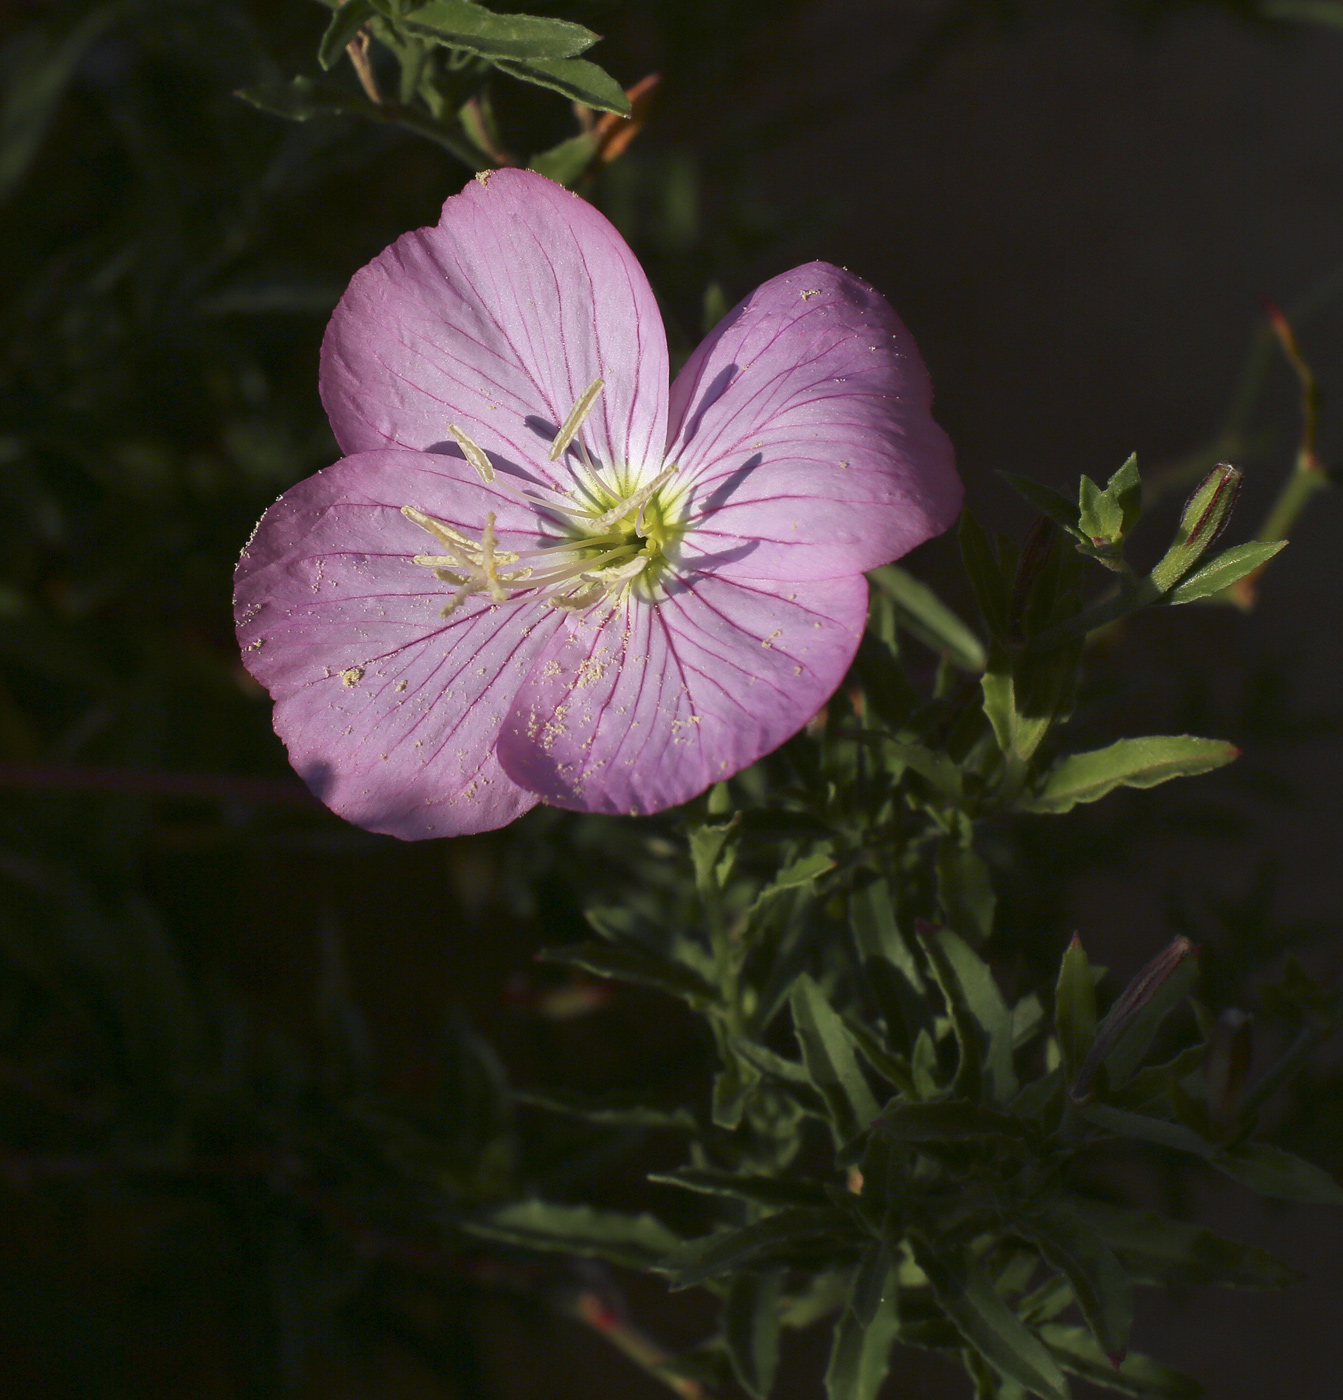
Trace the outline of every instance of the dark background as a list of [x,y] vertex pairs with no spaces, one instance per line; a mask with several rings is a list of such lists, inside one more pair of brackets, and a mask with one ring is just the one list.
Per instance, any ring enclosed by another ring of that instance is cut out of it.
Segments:
[[[559,1020],[533,950],[573,939],[578,913],[557,850],[603,860],[601,838],[541,815],[507,835],[409,847],[356,832],[305,806],[230,641],[227,575],[252,522],[274,494],[335,456],[316,401],[315,353],[327,312],[352,271],[405,229],[429,222],[467,173],[425,142],[352,124],[286,126],[231,97],[267,55],[280,72],[309,71],[324,12],[299,0],[131,8],[85,51],[36,159],[1,207],[4,368],[0,388],[0,747],[5,1049],[0,1061],[0,1388],[24,1396],[653,1396],[666,1393],[603,1343],[519,1290],[464,1275],[451,1249],[384,1247],[401,1218],[367,1186],[330,1201],[287,1186],[285,1152],[363,1181],[330,1106],[345,1093],[331,1064],[366,1036],[377,1096],[418,1104],[446,1093],[441,1026],[454,1007],[497,1044],[516,1084],[657,1085],[689,1096],[706,1061],[691,1028],[653,998],[622,990],[587,1016]],[[565,10],[610,36],[595,54],[626,84],[655,69],[665,80],[650,126],[593,193],[633,239],[685,344],[698,336],[706,284],[719,280],[729,303],[764,277],[816,256],[851,267],[888,294],[921,344],[976,512],[1019,537],[1031,515],[993,475],[1006,468],[1068,489],[1082,470],[1103,479],[1133,450],[1153,474],[1216,437],[1268,298],[1289,308],[1343,265],[1343,31],[1260,24],[1247,4],[649,1]],[[1188,729],[1231,737],[1247,755],[1228,773],[1046,827],[1000,884],[1009,938],[1055,951],[1074,926],[1120,981],[1179,930],[1206,941],[1221,1003],[1244,1002],[1289,937],[1312,935],[1311,966],[1337,972],[1341,886],[1339,499],[1323,494],[1268,575],[1255,613],[1188,609],[1139,620],[1099,667],[1092,724],[1103,734]],[[1138,1345],[1201,1377],[1216,1400],[1333,1394],[1343,1369],[1343,1223],[1324,1209],[1255,1207],[1233,1188],[1134,1178],[1138,1195],[1178,1192],[1208,1223],[1277,1248],[1307,1279],[1285,1295],[1164,1295],[1139,1315]],[[1247,539],[1291,462],[1298,425],[1290,372],[1274,361],[1243,463],[1249,477],[1229,540]],[[518,1180],[575,1162],[620,1203],[674,1208],[638,1179],[676,1149],[657,1140],[589,1161],[524,1111]],[[1343,1169],[1342,1093],[1327,1074],[1279,1113],[1282,1141]],[[1338,460],[1343,294],[1302,324],[1301,342],[1325,390],[1323,457]],[[703,1304],[627,1280],[639,1322],[679,1347],[712,1325]],[[525,95],[502,103],[506,134],[520,151],[568,133],[562,103]],[[935,1357],[900,1356],[889,1393],[964,1395],[967,1383]],[[33,28],[96,10],[33,3],[0,5],[11,75]],[[971,613],[949,542],[935,542],[910,563]],[[779,1393],[818,1395],[823,1338],[801,1338]],[[1178,491],[1137,545],[1156,556]],[[332,1050],[330,1025],[358,1012],[361,1027]],[[225,1092],[230,1052],[253,1068]]]

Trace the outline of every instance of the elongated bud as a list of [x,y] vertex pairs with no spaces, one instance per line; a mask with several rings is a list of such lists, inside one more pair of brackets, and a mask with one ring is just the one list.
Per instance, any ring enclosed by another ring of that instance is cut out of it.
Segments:
[[1162,1020],[1189,985],[1183,977],[1169,985],[1196,950],[1191,941],[1182,936],[1176,939],[1137,974],[1113,1004],[1100,1024],[1070,1091],[1073,1102],[1085,1102],[1093,1096],[1093,1082],[1099,1069],[1115,1050],[1120,1050],[1123,1064],[1110,1066],[1120,1071],[1115,1077],[1122,1082],[1148,1048]]
[[1150,579],[1160,593],[1166,593],[1194,566],[1220,533],[1228,520],[1243,478],[1240,471],[1228,463],[1219,463],[1187,500],[1175,539],[1165,555],[1151,572]]
[[1212,1029],[1204,1062],[1204,1072],[1210,1123],[1219,1137],[1231,1136],[1238,1125],[1241,1101],[1250,1066],[1252,1015],[1234,1008],[1228,1008],[1222,1011]]

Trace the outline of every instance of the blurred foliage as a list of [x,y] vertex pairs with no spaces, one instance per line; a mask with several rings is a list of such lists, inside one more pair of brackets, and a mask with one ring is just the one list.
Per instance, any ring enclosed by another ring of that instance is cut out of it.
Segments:
[[[653,129],[611,160],[609,125],[490,58],[407,48],[404,5],[370,6],[374,70],[399,99],[380,115],[337,43],[315,60],[331,11],[301,0],[34,0],[1,8],[0,212],[7,255],[0,270],[0,1118],[8,1389],[28,1395],[330,1395],[339,1377],[416,1373],[405,1392],[477,1397],[508,1393],[487,1351],[491,1327],[551,1338],[549,1316],[574,1316],[686,1397],[732,1373],[755,1394],[767,1391],[781,1326],[803,1327],[842,1308],[830,1394],[868,1394],[894,1336],[961,1354],[983,1396],[1023,1347],[986,1275],[1044,1340],[1026,1361],[1095,1374],[1096,1344],[1058,1316],[1086,1282],[1041,1282],[1065,1245],[1021,1233],[981,1245],[971,1216],[937,1226],[970,1245],[951,1264],[878,1246],[848,1170],[938,1195],[984,1174],[985,1142],[1024,1165],[1061,1104],[1062,1055],[1087,1053],[1085,1028],[1050,1036],[1067,893],[1081,873],[1128,865],[1161,836],[1192,832],[1232,844],[1252,834],[1246,800],[1290,803],[1271,771],[1272,750],[1333,731],[1336,716],[1300,717],[1280,668],[1248,676],[1240,696],[1212,695],[1191,676],[1164,724],[1254,747],[1257,761],[1200,799],[1117,797],[1058,821],[1013,809],[1058,810],[1076,791],[1047,731],[1075,705],[1068,750],[1104,752],[1142,683],[1115,644],[1137,607],[1167,607],[1120,564],[1134,481],[1091,484],[1024,548],[966,531],[985,626],[971,629],[902,569],[884,570],[848,699],[732,790],[736,820],[712,805],[638,825],[539,812],[494,839],[415,851],[344,827],[305,797],[270,730],[267,704],[239,666],[228,610],[232,562],[266,502],[337,455],[315,392],[316,352],[325,319],[352,272],[405,229],[428,222],[480,157],[560,160],[639,250],[687,351],[750,266],[793,233],[752,187],[752,161],[815,115],[814,91],[760,121],[727,110],[733,81],[804,0],[648,0],[528,7],[607,35],[596,54],[624,86],[661,71],[670,110],[709,112],[698,148]],[[1193,881],[1169,893],[1168,928],[1202,943],[1204,1023],[1176,1015],[1151,1028],[1166,1062],[1143,1101],[1215,1167],[1234,1147],[1200,1066],[1231,1037],[1218,1013],[1251,1008],[1284,1066],[1234,1107],[1238,1131],[1323,1041],[1340,1008],[1307,968],[1323,927],[1282,928],[1271,865],[1215,900]],[[677,1359],[631,1324],[615,1274],[534,1250],[558,1238],[576,1249],[707,1279],[725,1295],[724,1331]],[[955,46],[1029,22],[1046,7],[1003,0],[893,6],[911,37],[896,83],[920,82]],[[925,1101],[951,1089],[982,1115],[927,1149],[891,1148],[898,1112],[862,1137],[876,1093]],[[1337,1078],[1314,1069],[1291,1090],[1281,1140],[1338,1165]],[[283,122],[233,95],[286,92],[295,72],[341,95]],[[1258,1253],[1197,1238],[1236,1282],[1284,1281]],[[1193,1282],[1190,1235],[1151,1222],[1171,1281]],[[765,1238],[751,1270],[719,1284],[712,1249]],[[650,993],[610,992],[617,975],[711,1011],[703,1028]],[[1125,749],[1110,754],[1087,792],[1149,772]],[[1006,1125],[1003,1082],[1019,1073],[1047,1087]],[[496,1032],[529,1088],[518,1108],[482,1025]],[[1076,622],[1084,564],[1098,614],[1034,653],[1027,644]],[[992,994],[981,953],[1012,990],[1009,1048]],[[960,930],[957,972],[915,916]],[[1133,1361],[1131,1394],[1189,1393]],[[641,1214],[646,1171],[674,1173],[657,1198],[665,1224]],[[1115,0],[1119,15],[1160,20],[1180,4]],[[480,952],[466,974],[440,963],[443,940]],[[1255,23],[1290,7],[1226,1],[1219,7]],[[534,947],[565,948],[561,964],[517,972]],[[633,1204],[619,1217],[572,1204],[598,1198]],[[692,1256],[677,1239],[731,1225]],[[1166,590],[1186,587],[1196,559],[1180,559]],[[978,1012],[955,1003],[965,977],[979,990]],[[1179,749],[1160,761],[1199,765],[1208,751]],[[703,1135],[687,1166],[678,1151],[690,1127]],[[895,1269],[898,1319],[881,1286]],[[1080,1172],[1098,1203],[1108,1183]]]

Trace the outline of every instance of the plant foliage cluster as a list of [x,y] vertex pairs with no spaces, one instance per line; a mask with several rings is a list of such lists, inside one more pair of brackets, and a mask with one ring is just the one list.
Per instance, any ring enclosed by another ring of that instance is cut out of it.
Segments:
[[[273,494],[335,456],[310,380],[320,327],[353,268],[432,209],[468,171],[522,161],[602,202],[641,248],[674,308],[721,312],[725,278],[772,236],[747,182],[711,228],[700,215],[694,157],[637,140],[656,81],[621,85],[593,60],[594,24],[620,32],[621,7],[589,5],[577,19],[461,0],[352,0],[326,6],[110,0],[38,7],[10,27],[0,128],[0,213],[7,225],[0,437],[0,778],[13,795],[0,818],[0,1165],[38,1240],[14,1231],[3,1293],[64,1393],[147,1394],[129,1334],[221,1330],[223,1394],[308,1394],[325,1356],[395,1342],[462,1398],[492,1394],[476,1333],[487,1303],[576,1317],[681,1396],[790,1394],[779,1364],[787,1332],[827,1327],[829,1400],[874,1400],[906,1346],[938,1350],[963,1366],[976,1397],[1064,1397],[1073,1376],[1133,1397],[1193,1397],[1198,1384],[1129,1347],[1135,1286],[1281,1288],[1293,1275],[1264,1251],[1128,1200],[1116,1162],[1154,1161],[1172,1182],[1211,1171],[1271,1199],[1340,1205],[1343,1193],[1326,1171],[1259,1134],[1261,1116],[1343,1016],[1341,997],[1281,948],[1319,934],[1275,925],[1270,881],[1224,906],[1211,937],[1179,910],[1171,945],[1121,990],[1062,935],[1050,888],[1100,848],[1118,858],[1129,836],[1079,808],[1230,764],[1233,743],[1183,732],[1088,741],[1126,632],[1174,606],[1192,630],[1213,606],[1246,606],[1302,510],[1332,479],[1317,450],[1318,393],[1295,336],[1308,307],[1271,317],[1252,353],[1245,395],[1208,453],[1143,480],[1133,459],[1072,495],[1011,477],[1040,519],[1021,543],[993,537],[967,512],[958,543],[979,618],[969,624],[905,567],[874,572],[870,625],[849,681],[804,735],[680,814],[640,824],[537,813],[488,848],[512,908],[551,964],[521,988],[547,1064],[561,1027],[624,983],[681,1006],[686,1065],[635,1065],[616,1092],[579,1092],[562,1071],[517,1092],[493,1048],[458,1010],[411,1074],[375,1047],[336,889],[343,867],[381,868],[380,909],[442,871],[327,819],[285,773],[227,626],[228,575],[239,543]],[[1243,463],[1255,444],[1258,387],[1275,346],[1297,375],[1303,428],[1289,479],[1255,540],[1223,547]],[[779,6],[647,6],[686,87],[719,83]],[[283,1030],[287,988],[249,995],[237,953],[275,900],[311,935],[312,1006]],[[610,1265],[713,1294],[720,1319],[697,1346],[675,1353],[636,1326]],[[927,30],[909,79],[975,26],[1027,23],[1031,6],[946,3]],[[80,1302],[65,1263],[113,1219],[124,1237],[106,1251],[131,1284]],[[1179,488],[1192,491],[1156,564],[1137,568],[1127,546],[1145,511]],[[1337,1082],[1312,1070],[1284,1126],[1299,1147],[1338,1100]],[[1275,741],[1293,737],[1279,690],[1266,681],[1238,730]],[[1343,6],[1276,3],[1234,7],[1265,23],[1343,23]],[[1280,1055],[1250,1076],[1251,1007]]]

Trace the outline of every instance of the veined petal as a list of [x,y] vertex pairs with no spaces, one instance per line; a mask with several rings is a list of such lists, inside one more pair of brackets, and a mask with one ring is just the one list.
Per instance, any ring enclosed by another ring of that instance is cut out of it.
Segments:
[[614,226],[586,201],[536,173],[505,168],[479,177],[446,201],[438,226],[408,233],[356,274],[332,317],[322,346],[321,393],[338,440],[347,454],[391,446],[439,452],[450,444],[449,424],[462,428],[484,451],[566,483],[570,472],[545,462],[551,440],[581,394],[599,377],[606,385],[582,429],[584,441],[599,464],[627,465],[652,477],[660,468],[666,431],[668,359],[661,317],[644,272]]
[[400,513],[406,503],[477,538],[490,511],[502,548],[524,549],[537,541],[536,518],[529,509],[481,481],[466,463],[441,455],[386,450],[349,457],[294,487],[266,512],[244,552],[235,576],[235,612],[244,663],[275,699],[274,723],[296,770],[328,806],[359,826],[409,839],[459,834],[502,826],[538,800],[506,777],[494,756],[495,739],[518,686],[563,619],[541,602],[493,605],[487,597],[471,598],[447,620],[439,615],[453,588],[413,561],[413,555],[439,552],[432,538]]
[[755,578],[806,579],[833,577],[882,565],[950,526],[959,511],[962,493],[949,440],[932,417],[930,382],[913,340],[885,300],[862,280],[829,264],[813,263],[768,281],[725,317],[691,357],[672,387],[668,461],[678,463],[681,480],[693,490],[692,527],[683,541],[683,557],[689,568],[706,559],[733,573]]
[[655,606],[632,596],[612,612],[595,609],[552,637],[518,692],[497,744],[504,772],[551,804],[577,810],[645,815],[683,802],[774,749],[810,719],[843,679],[861,637],[867,610],[867,584],[860,574],[798,586],[735,580],[713,574],[677,581]]

